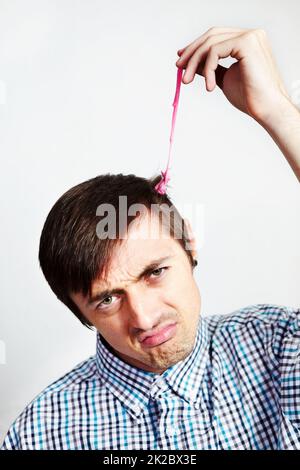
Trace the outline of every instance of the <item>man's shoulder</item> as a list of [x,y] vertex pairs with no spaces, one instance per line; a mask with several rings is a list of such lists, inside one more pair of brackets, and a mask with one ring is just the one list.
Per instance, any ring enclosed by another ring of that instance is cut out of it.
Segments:
[[85,383],[87,384],[97,379],[96,368],[96,361],[95,356],[92,356],[87,359],[83,361],[78,364],[68,372],[53,382],[40,392],[26,407],[22,414],[27,413],[29,408],[35,408],[36,406],[40,407],[42,403],[44,403],[50,400],[55,396],[75,390],[80,387]]
[[56,392],[64,391],[68,389],[73,389],[84,382],[86,382],[95,379],[96,369],[96,360],[95,356],[92,356],[87,359],[79,363],[69,371],[46,387],[38,396],[37,398],[42,396]]
[[23,448],[31,448],[30,439],[36,432],[36,423],[39,423],[39,432],[43,429],[52,426],[53,421],[62,413],[66,412],[70,403],[75,406],[76,395],[80,401],[82,393],[81,392],[85,393],[89,388],[93,388],[100,379],[97,373],[96,359],[95,355],[83,361],[78,364],[68,372],[50,384],[35,397],[24,409],[11,426],[4,441],[2,449]]
[[210,332],[215,333],[225,330],[234,330],[243,329],[248,326],[255,325],[265,328],[272,327],[278,327],[283,326],[287,327],[296,324],[300,329],[300,308],[298,308],[273,304],[253,304],[241,308],[226,314],[210,315],[203,317]]

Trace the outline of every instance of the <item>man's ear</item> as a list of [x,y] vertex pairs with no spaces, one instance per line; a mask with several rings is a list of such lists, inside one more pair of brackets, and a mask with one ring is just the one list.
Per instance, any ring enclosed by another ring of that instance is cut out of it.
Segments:
[[193,233],[191,225],[188,219],[184,219],[184,231],[186,242],[185,240],[186,245],[186,249],[190,251],[193,258],[195,261],[197,258],[196,240]]

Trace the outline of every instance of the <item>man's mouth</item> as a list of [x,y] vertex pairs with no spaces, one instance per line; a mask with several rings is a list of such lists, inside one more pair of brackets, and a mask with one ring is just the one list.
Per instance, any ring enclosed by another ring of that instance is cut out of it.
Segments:
[[161,344],[167,341],[175,336],[177,328],[177,323],[173,323],[167,325],[159,330],[155,331],[149,335],[145,334],[145,338],[142,338],[141,344],[145,346],[156,346]]

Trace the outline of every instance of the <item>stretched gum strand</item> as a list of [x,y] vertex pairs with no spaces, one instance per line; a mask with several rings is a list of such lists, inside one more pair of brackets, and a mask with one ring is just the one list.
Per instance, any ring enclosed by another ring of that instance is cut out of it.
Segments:
[[180,89],[182,81],[182,77],[183,69],[179,68],[177,70],[177,77],[176,90],[174,99],[173,104],[173,109],[171,129],[170,137],[169,150],[167,166],[165,171],[161,171],[162,176],[160,182],[155,186],[155,190],[162,195],[166,193],[167,185],[170,179],[169,172],[170,161],[171,157],[171,153],[173,142],[173,138],[176,120],[178,106],[180,93]]

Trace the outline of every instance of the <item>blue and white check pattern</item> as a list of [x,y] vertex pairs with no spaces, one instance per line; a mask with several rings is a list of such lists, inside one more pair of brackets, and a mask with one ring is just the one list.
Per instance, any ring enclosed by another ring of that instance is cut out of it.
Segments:
[[160,375],[144,371],[129,365],[114,355],[97,334],[97,354],[80,364],[67,374],[48,387],[29,404],[11,427],[1,449],[150,449],[154,450],[211,449],[300,449],[300,309],[263,304],[246,307],[230,314],[201,317],[193,351],[186,359],[176,364]]

